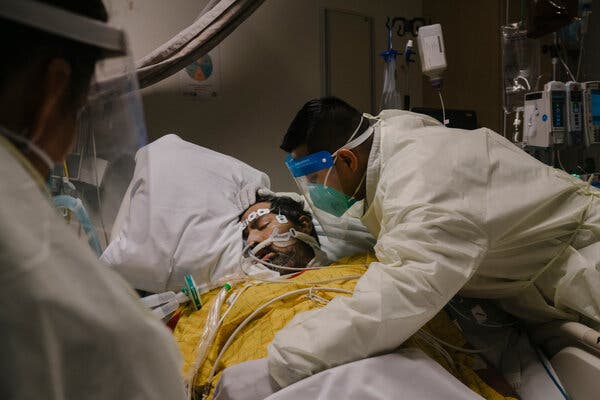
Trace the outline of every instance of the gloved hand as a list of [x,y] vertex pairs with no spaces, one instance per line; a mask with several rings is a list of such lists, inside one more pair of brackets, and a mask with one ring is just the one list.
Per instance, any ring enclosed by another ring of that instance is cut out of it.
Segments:
[[257,190],[257,195],[262,196],[276,196],[276,193],[270,190],[270,189],[266,187],[262,187],[258,189]]
[[259,186],[255,183],[245,185],[239,192],[238,197],[240,213],[242,213],[246,210],[251,206],[256,203],[257,194],[260,196],[276,195],[268,187]]

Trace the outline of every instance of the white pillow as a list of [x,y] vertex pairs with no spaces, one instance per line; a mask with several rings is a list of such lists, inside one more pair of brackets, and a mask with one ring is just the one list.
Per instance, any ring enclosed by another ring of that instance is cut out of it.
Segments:
[[241,199],[248,188],[269,187],[270,183],[267,175],[236,159],[187,142],[175,135],[167,135],[141,149],[136,156],[136,170],[118,215],[111,237],[111,242],[101,257],[127,280],[134,288],[154,292],[179,289],[182,285],[186,274],[191,273],[197,282],[209,282],[232,272],[239,264],[242,248],[241,224],[238,217],[244,210]]

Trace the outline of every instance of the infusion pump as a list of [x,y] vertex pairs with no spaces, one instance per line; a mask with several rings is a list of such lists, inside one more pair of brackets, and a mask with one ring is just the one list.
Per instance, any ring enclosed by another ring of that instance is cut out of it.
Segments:
[[525,95],[524,119],[524,143],[529,146],[540,147],[546,148],[558,144],[565,144],[567,128],[566,101],[567,103],[567,88],[565,84],[561,82],[553,81],[546,84],[543,91],[529,93]]
[[584,143],[583,134],[583,99],[582,84],[571,81],[566,83],[566,94],[567,134],[567,144],[570,146],[578,146]]
[[583,98],[583,126],[585,146],[600,144],[600,81],[590,81],[582,84]]

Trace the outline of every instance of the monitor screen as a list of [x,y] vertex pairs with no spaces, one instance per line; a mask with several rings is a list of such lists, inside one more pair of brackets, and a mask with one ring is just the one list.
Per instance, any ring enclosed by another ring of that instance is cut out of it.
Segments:
[[592,120],[592,124],[596,126],[600,125],[600,90],[592,90],[591,93],[591,108]]

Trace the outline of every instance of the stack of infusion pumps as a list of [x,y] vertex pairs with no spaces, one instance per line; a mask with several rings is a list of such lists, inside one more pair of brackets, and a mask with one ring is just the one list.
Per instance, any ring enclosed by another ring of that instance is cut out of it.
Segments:
[[547,148],[555,146],[577,146],[584,145],[588,147],[600,143],[600,81],[595,81],[582,83],[572,82],[563,83],[555,81],[551,81],[546,84],[543,91],[529,93],[525,95],[523,141],[525,145],[540,148]]

